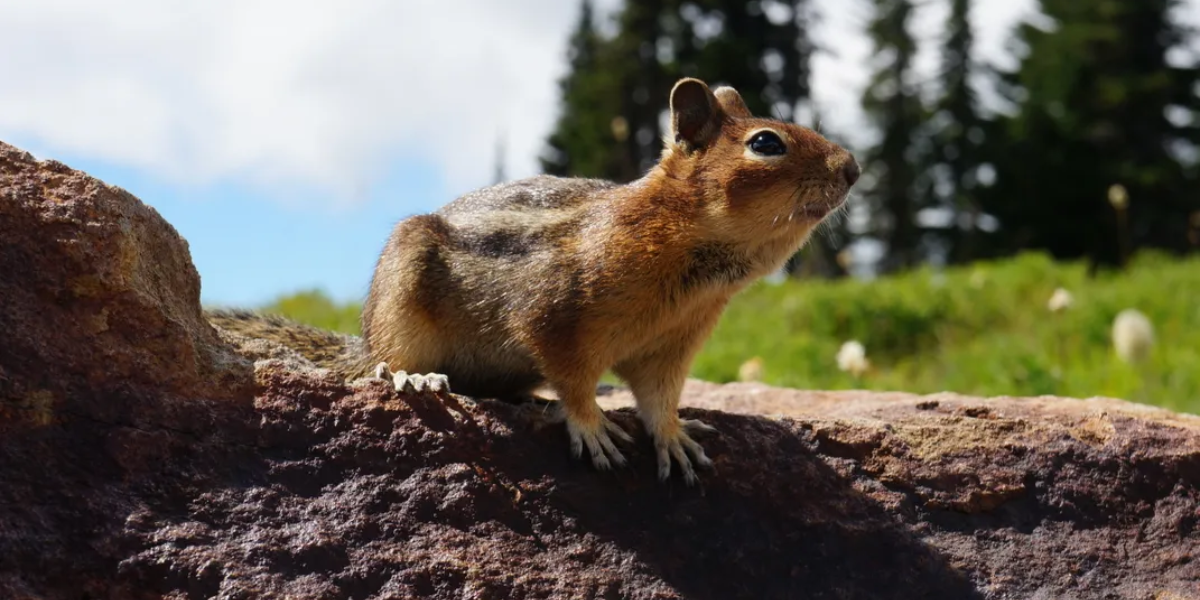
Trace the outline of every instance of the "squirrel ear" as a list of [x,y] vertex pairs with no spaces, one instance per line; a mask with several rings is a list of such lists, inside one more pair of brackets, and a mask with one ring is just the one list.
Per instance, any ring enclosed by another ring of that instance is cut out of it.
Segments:
[[670,97],[671,121],[674,141],[693,147],[703,146],[713,139],[719,130],[720,124],[720,108],[716,98],[705,83],[695,78],[686,78],[678,81],[673,88]]
[[727,86],[722,86],[714,90],[714,95],[725,114],[732,117],[739,118],[750,118],[752,116],[743,99],[740,95],[734,88]]

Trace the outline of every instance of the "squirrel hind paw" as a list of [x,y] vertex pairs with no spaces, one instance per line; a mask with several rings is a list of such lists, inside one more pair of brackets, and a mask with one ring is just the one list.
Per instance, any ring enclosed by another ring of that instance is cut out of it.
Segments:
[[379,363],[375,368],[375,374],[377,378],[391,381],[396,391],[402,393],[422,393],[427,391],[433,393],[450,393],[451,391],[447,375],[437,373],[419,374],[402,371],[391,372],[387,363]]
[[697,484],[699,480],[693,464],[702,468],[711,468],[714,464],[705,453],[702,446],[693,440],[689,434],[716,432],[716,429],[699,420],[681,420],[681,427],[672,435],[656,435],[654,442],[655,446],[659,480],[666,482],[670,477],[672,461],[678,463],[685,482],[689,487]]

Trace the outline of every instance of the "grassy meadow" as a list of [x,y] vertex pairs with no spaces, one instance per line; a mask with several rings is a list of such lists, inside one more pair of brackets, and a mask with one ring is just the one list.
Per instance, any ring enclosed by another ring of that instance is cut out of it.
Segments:
[[[1138,256],[1126,271],[1088,277],[1083,263],[1056,263],[1041,254],[1027,254],[1011,259],[937,271],[927,268],[875,280],[757,282],[734,300],[694,365],[693,376],[717,382],[735,381],[747,360],[758,364],[756,377],[769,384],[800,388],[901,390],[921,393],[951,391],[977,395],[1019,395],[1112,396],[1200,414],[1200,257],[1181,260],[1146,252]],[[338,305],[319,292],[306,292],[282,298],[262,309],[317,326],[357,334],[358,304]],[[1128,307],[1144,313],[1154,326],[1154,346],[1146,360],[1128,365],[1117,356],[1112,341],[1112,323],[1117,314]],[[870,367],[856,375],[840,370],[837,356],[842,345],[852,339],[862,344]],[[1048,301],[1058,287],[1070,292],[1070,306],[1056,312],[1048,309]]]

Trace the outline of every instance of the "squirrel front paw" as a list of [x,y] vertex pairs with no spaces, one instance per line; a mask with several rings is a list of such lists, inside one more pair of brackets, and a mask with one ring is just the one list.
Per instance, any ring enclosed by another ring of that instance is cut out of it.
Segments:
[[375,369],[375,377],[392,381],[395,391],[403,393],[420,393],[426,391],[434,393],[451,393],[447,375],[437,373],[419,374],[411,374],[404,371],[391,372],[386,362],[380,362]]
[[714,463],[706,455],[702,446],[693,440],[691,436],[715,432],[715,428],[699,420],[691,419],[676,419],[677,424],[672,427],[655,427],[651,432],[655,446],[659,480],[666,481],[670,476],[672,459],[678,462],[686,484],[690,486],[699,482],[693,465],[693,460],[699,467],[708,468]]
[[595,415],[585,420],[567,414],[565,420],[570,440],[571,454],[578,459],[586,445],[593,464],[598,470],[610,470],[613,465],[620,467],[626,464],[626,459],[614,443],[612,437],[626,443],[633,443],[632,437],[618,425],[607,418],[597,407]]

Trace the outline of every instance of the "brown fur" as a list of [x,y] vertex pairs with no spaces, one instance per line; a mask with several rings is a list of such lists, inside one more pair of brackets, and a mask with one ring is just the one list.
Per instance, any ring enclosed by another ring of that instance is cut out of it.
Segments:
[[[487,397],[523,396],[546,382],[559,394],[576,454],[585,444],[599,467],[624,461],[608,437],[625,435],[606,420],[593,398],[597,382],[611,368],[632,386],[642,418],[658,449],[660,475],[668,474],[673,457],[691,482],[695,478],[688,455],[703,465],[708,460],[686,431],[703,425],[681,422],[677,414],[680,391],[694,355],[708,337],[730,297],[752,281],[775,270],[801,246],[821,220],[842,203],[858,172],[851,155],[811,130],[793,124],[751,117],[737,93],[728,87],[713,92],[700,81],[684,79],[672,91],[673,128],[659,164],[639,180],[623,186],[595,180],[541,176],[485,188],[455,200],[434,213],[409,218],[397,224],[378,261],[362,317],[367,358],[351,363],[385,362],[394,370],[443,373],[456,392]],[[746,149],[749,135],[768,128],[786,141],[787,154],[763,159]]]

